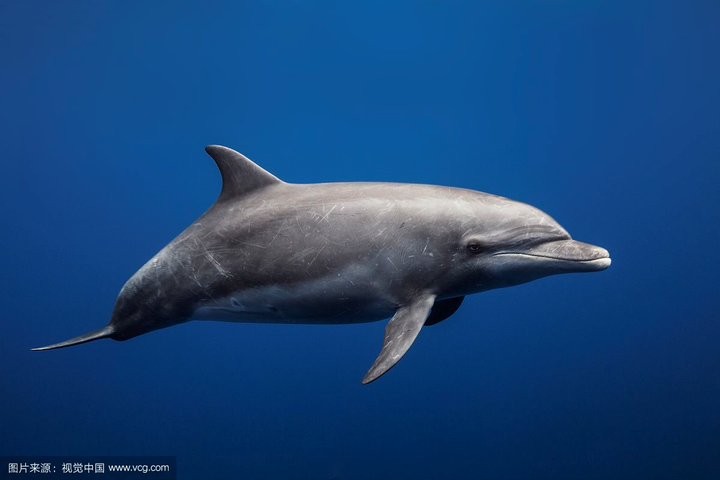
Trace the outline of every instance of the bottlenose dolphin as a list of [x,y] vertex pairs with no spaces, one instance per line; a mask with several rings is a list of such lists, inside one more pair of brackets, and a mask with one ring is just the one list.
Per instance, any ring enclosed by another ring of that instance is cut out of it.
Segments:
[[236,151],[222,146],[207,146],[206,151],[215,160],[223,179],[222,192],[213,206],[133,275],[121,289],[108,326],[72,339],[33,350],[47,350],[71,346],[103,338],[122,340],[192,320],[312,324],[340,324],[370,322],[392,317],[386,327],[381,352],[361,382],[367,384],[387,372],[404,356],[423,326],[437,324],[456,312],[466,295],[520,284],[554,274],[605,270],[612,262],[606,249],[575,241],[555,220],[535,207],[499,196],[461,188],[402,183],[342,183],[292,184],[283,182]]

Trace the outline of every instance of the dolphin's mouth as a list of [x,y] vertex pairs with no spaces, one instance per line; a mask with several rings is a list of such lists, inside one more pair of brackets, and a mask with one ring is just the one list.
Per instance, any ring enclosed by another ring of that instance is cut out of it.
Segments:
[[523,258],[534,261],[541,262],[545,262],[549,261],[553,263],[564,264],[571,268],[591,271],[598,270],[604,270],[610,266],[611,260],[608,251],[600,247],[572,240],[561,240],[543,243],[522,251],[502,251],[494,254],[493,256]]
[[582,264],[602,266],[604,268],[611,266],[611,260],[609,256],[600,258],[590,259],[579,259],[565,258],[556,256],[542,255],[520,252],[500,252],[493,255],[494,256],[503,256],[530,257],[543,258],[552,260]]

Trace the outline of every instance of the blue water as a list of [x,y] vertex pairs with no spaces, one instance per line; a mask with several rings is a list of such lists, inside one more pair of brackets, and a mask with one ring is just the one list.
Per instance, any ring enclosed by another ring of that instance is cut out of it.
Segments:
[[[720,151],[720,6],[710,1],[322,2],[318,1],[216,2],[75,2],[0,2],[1,172],[0,455],[176,455],[179,478],[305,479],[588,478],[717,479],[720,475],[720,322],[717,315]],[[559,276],[470,297],[454,317],[423,332],[398,366],[371,386],[359,384],[380,349],[385,322],[346,326],[301,326],[189,323],[119,343],[107,340],[50,353],[28,350],[105,326],[121,285],[145,262],[210,206],[220,190],[220,175],[202,147],[215,143],[232,146],[287,182],[392,181],[453,185],[495,193],[536,205],[557,219],[575,238],[609,249],[614,265],[602,273]]]

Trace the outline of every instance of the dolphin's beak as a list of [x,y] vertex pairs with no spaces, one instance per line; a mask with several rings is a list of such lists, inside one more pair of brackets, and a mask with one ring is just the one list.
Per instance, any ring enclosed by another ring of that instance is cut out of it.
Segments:
[[608,251],[600,247],[573,240],[568,239],[542,243],[519,251],[498,252],[495,256],[522,258],[528,261],[532,261],[560,272],[589,272],[605,270],[610,266],[611,260]]

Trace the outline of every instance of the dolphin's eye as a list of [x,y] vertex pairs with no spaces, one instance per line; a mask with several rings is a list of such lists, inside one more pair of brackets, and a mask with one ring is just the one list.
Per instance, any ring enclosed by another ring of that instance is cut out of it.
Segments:
[[466,247],[469,252],[473,254],[481,253],[483,249],[481,244],[479,242],[475,241],[470,241],[467,245]]

